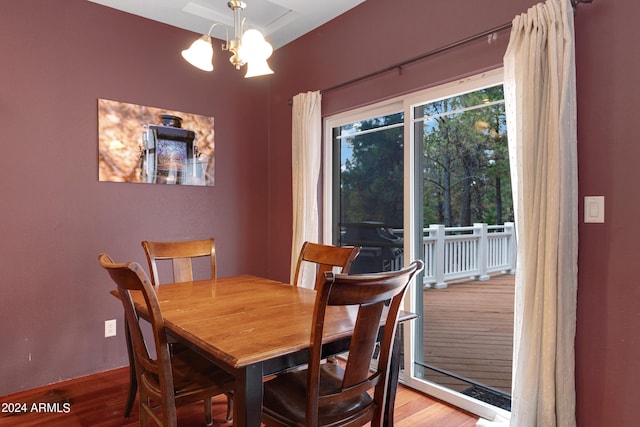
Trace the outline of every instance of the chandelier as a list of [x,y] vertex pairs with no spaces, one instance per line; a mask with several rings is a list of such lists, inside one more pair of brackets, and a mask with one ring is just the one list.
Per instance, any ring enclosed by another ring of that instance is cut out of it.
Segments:
[[243,1],[231,0],[226,5],[233,11],[234,19],[234,37],[230,41],[228,26],[222,23],[216,22],[210,27],[209,32],[193,42],[189,48],[182,51],[183,58],[196,67],[205,71],[213,71],[213,50],[211,36],[211,32],[215,26],[220,25],[224,26],[227,32],[226,42],[221,46],[223,50],[232,52],[230,61],[238,71],[242,66],[247,65],[246,78],[269,74],[274,74],[267,62],[273,51],[272,47],[258,30],[252,29],[242,32],[246,18],[240,19],[240,12],[247,6]]

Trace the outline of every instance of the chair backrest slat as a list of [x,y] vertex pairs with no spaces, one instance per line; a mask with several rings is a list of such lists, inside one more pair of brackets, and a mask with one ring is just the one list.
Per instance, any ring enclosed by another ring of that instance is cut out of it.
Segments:
[[319,244],[310,242],[305,242],[302,247],[298,258],[294,276],[293,285],[297,287],[302,279],[302,273],[305,263],[311,263],[315,264],[315,275],[314,290],[324,279],[324,272],[333,271],[334,267],[340,268],[340,272],[346,274],[348,273],[353,262],[360,252],[361,247],[343,247]]
[[192,260],[199,258],[210,257],[211,278],[217,278],[216,263],[215,239],[211,239],[171,242],[159,242],[143,241],[142,245],[146,254],[151,274],[151,280],[154,285],[158,285],[162,283],[172,283],[168,280],[161,281],[158,266],[158,261],[167,260],[171,261],[173,276],[173,283],[185,282],[194,280],[193,265]]

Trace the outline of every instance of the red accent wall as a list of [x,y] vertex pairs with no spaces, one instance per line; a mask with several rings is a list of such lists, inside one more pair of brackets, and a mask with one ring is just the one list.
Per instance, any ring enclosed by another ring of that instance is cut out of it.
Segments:
[[[196,71],[180,59],[178,52],[189,44],[194,34],[79,0],[64,1],[23,0],[4,5],[0,17],[0,197],[3,203],[0,215],[0,335],[0,395],[126,364],[120,306],[107,295],[112,285],[96,263],[97,252],[107,251],[115,258],[145,261],[139,242],[144,239],[189,238],[212,235],[217,238],[220,276],[248,272],[287,281],[289,270],[291,230],[291,109],[287,102],[298,92],[328,88],[507,22],[533,4],[535,0],[487,0],[480,2],[441,0],[370,0],[277,51],[271,61],[276,75],[247,81],[220,57],[212,74]],[[640,342],[635,333],[640,325],[640,289],[635,261],[640,250],[635,214],[640,203],[634,184],[640,180],[638,133],[635,124],[640,81],[640,28],[635,21],[640,12],[640,2],[596,0],[579,6],[575,17],[578,106],[579,197],[594,195],[606,196],[606,223],[580,224],[578,317],[576,345],[577,414],[579,426],[636,425],[635,403],[640,399]],[[216,185],[212,188],[156,186],[97,182],[97,98],[106,98],[215,116],[216,124]],[[492,45],[479,41],[417,64],[323,95],[323,115],[334,113],[500,66],[508,38],[508,30]],[[109,318],[120,318],[117,338],[103,339],[103,323]]]
[[638,99],[640,95],[640,27],[637,21],[640,11],[640,2],[594,0],[592,4],[581,6],[576,12],[576,53],[577,71],[579,196],[605,195],[605,224],[579,224],[578,318],[576,348],[578,408],[578,426],[629,426],[637,424],[637,403],[640,399],[640,292],[640,281],[637,269],[640,252],[640,228],[636,225],[640,208],[640,194],[636,188],[640,181],[638,127]]
[[[197,70],[181,59],[180,52],[198,35],[81,0],[23,0],[3,3],[0,18],[0,226],[0,395],[122,366],[127,364],[121,304],[108,293],[114,286],[97,261],[98,252],[105,251],[116,260],[135,260],[147,267],[140,241],[216,237],[219,276],[242,273],[267,274],[267,260],[263,253],[267,234],[267,168],[268,112],[266,79],[247,80],[230,65],[221,51],[213,74]],[[99,98],[115,100],[194,113],[215,117],[215,187],[173,186],[98,182],[97,107]],[[117,337],[104,339],[104,320],[117,319]]]

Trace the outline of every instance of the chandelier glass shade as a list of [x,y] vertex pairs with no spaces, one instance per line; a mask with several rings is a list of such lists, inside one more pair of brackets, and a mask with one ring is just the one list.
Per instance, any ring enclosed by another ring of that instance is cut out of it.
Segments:
[[245,19],[240,20],[239,12],[247,6],[243,1],[230,1],[226,4],[234,12],[234,37],[230,41],[228,35],[228,27],[221,23],[214,23],[209,30],[208,35],[204,35],[193,42],[189,48],[182,51],[183,58],[196,67],[205,71],[213,71],[213,50],[211,32],[216,25],[223,25],[227,30],[227,41],[222,45],[222,49],[230,51],[232,55],[229,60],[238,69],[247,64],[246,78],[269,74],[273,74],[273,70],[269,66],[267,62],[273,51],[272,47],[258,30],[252,28],[243,33]]
[[194,66],[205,71],[213,71],[213,65],[212,61],[213,55],[213,49],[210,36],[204,35],[193,42],[189,48],[182,51],[182,57]]

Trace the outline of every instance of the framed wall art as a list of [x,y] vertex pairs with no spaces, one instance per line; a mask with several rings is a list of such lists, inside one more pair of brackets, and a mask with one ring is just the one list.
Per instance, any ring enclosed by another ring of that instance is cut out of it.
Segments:
[[99,181],[209,186],[214,186],[214,156],[215,150],[214,127],[214,118],[205,116],[109,100],[98,99],[99,154]]

